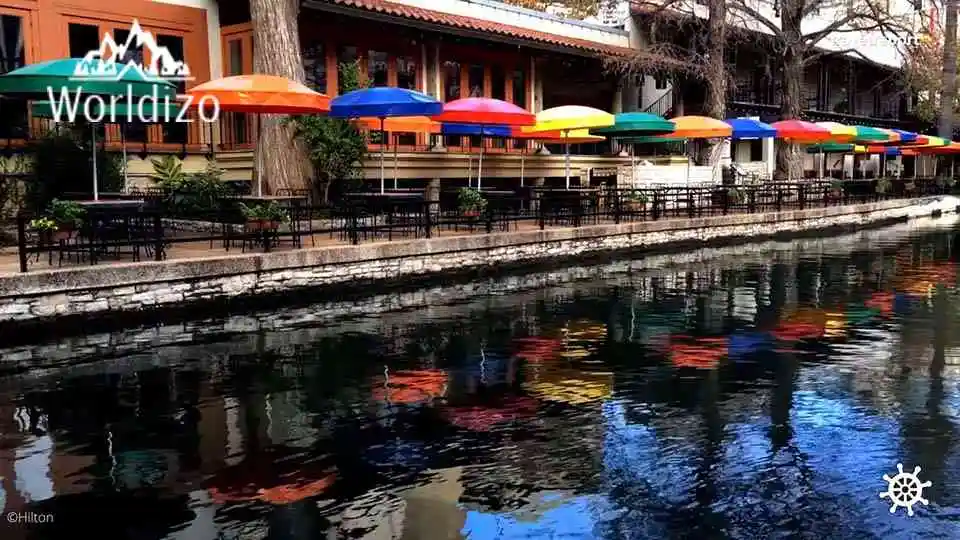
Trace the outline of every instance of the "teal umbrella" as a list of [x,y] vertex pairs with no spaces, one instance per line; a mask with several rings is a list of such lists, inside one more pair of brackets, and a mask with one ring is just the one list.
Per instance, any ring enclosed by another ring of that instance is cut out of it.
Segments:
[[674,123],[659,116],[651,113],[637,112],[615,114],[615,122],[613,126],[591,129],[592,134],[610,137],[632,137],[658,135],[674,132],[675,127]]
[[157,95],[158,99],[168,98],[173,101],[176,96],[176,87],[172,82],[150,77],[133,68],[121,69],[119,77],[108,75],[95,75],[96,66],[100,61],[87,62],[78,58],[65,58],[28,65],[0,76],[0,95],[10,95],[31,99],[48,99],[52,90],[54,96],[59,96],[64,89],[71,94],[106,96],[131,96],[136,98]]
[[[93,96],[101,98],[91,102],[91,116],[99,116],[98,112],[104,112],[110,117],[109,111],[100,111],[101,100],[109,107],[120,107],[110,99],[116,97],[133,98],[154,97],[161,102],[176,102],[176,87],[172,82],[147,76],[138,69],[128,67],[123,63],[104,62],[99,59],[89,61],[78,58],[65,58],[28,65],[0,76],[0,96],[12,96],[25,99],[46,100],[52,95],[55,99],[65,99],[78,104],[77,113],[84,113],[84,103]],[[96,130],[92,128],[93,174],[93,195],[95,200],[99,200],[98,177],[96,163]],[[52,109],[48,103],[47,108],[52,113]]]

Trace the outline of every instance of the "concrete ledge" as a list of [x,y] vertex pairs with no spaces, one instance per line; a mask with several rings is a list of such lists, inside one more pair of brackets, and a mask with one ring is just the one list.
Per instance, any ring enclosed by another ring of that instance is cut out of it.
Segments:
[[629,249],[663,247],[680,243],[704,243],[723,239],[759,237],[836,227],[853,227],[942,213],[954,213],[960,200],[950,196],[793,211],[707,217],[698,219],[678,219],[517,232],[317,248],[261,254],[235,254],[201,259],[132,263],[43,271],[0,277],[0,323],[49,319],[67,315],[90,315],[159,308],[250,295],[274,294],[292,290],[362,282],[390,282],[405,276],[423,276],[505,264],[524,264],[542,260]]

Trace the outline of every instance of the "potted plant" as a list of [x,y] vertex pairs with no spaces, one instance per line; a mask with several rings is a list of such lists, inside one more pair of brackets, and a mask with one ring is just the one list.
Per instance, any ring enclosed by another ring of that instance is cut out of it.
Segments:
[[893,182],[888,178],[884,177],[877,180],[875,189],[877,194],[888,194],[892,192],[893,188]]
[[478,190],[468,187],[460,188],[458,195],[458,204],[460,212],[465,216],[474,217],[479,216],[487,206],[487,201]]
[[247,204],[240,203],[241,210],[247,222],[247,228],[258,231],[262,231],[266,230],[273,231],[277,231],[282,223],[288,223],[290,219],[289,215],[275,200],[268,203],[261,203],[248,206]]
[[636,211],[643,211],[648,201],[647,195],[639,191],[629,191],[624,194],[623,202],[626,209]]
[[841,198],[843,191],[844,186],[844,182],[840,180],[834,180],[830,182],[829,189],[830,196],[837,199]]
[[54,236],[58,229],[57,224],[54,220],[48,217],[42,217],[31,220],[29,224],[30,229],[36,232],[40,239],[41,244],[52,244],[55,240]]
[[731,187],[727,189],[727,201],[729,205],[737,205],[742,204],[745,200],[745,195],[744,191],[736,187]]
[[87,213],[84,207],[73,201],[66,201],[55,199],[50,203],[48,210],[47,217],[55,223],[57,230],[64,234],[68,235],[81,226]]

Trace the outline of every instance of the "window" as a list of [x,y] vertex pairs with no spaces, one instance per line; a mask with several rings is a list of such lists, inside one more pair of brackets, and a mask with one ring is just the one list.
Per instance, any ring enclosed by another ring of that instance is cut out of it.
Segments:
[[327,93],[327,75],[325,49],[322,43],[316,41],[303,47],[302,55],[306,81],[308,86],[317,91],[323,93]]
[[[124,63],[131,62],[137,63],[143,66],[144,60],[143,46],[137,47],[135,43],[131,43],[131,47],[127,48],[122,58],[118,59],[120,61]],[[114,29],[112,33],[113,40],[121,47],[125,45],[129,37],[129,29]]]
[[388,85],[388,56],[386,52],[381,52],[370,50],[367,57],[367,76],[371,86],[380,87]]
[[[188,75],[179,71],[181,64],[185,63],[184,41],[182,37],[178,36],[158,34],[155,41],[159,47],[165,47],[170,53],[168,57],[150,58],[151,66],[155,65],[161,74],[169,76],[178,76],[183,77]],[[187,140],[189,124],[182,122],[170,122],[162,124],[163,136],[163,142],[168,143],[184,144]],[[183,93],[186,89],[186,81],[173,81],[177,87],[177,93]]]
[[72,58],[81,58],[91,51],[99,50],[100,44],[100,39],[98,27],[94,25],[90,25],[75,23],[69,23],[68,28],[69,54]]
[[[460,71],[460,63],[452,61],[445,61],[443,64],[444,90],[444,101],[449,102],[460,98]],[[450,146],[459,146],[462,139],[458,136],[449,136],[445,138],[445,145]]]
[[480,65],[469,65],[468,79],[469,97],[484,97],[484,67]]
[[763,161],[763,139],[755,139],[749,141],[750,155],[750,161],[754,162],[759,161]]
[[227,42],[227,51],[228,75],[243,75],[243,40],[235,39]]
[[[23,27],[21,18],[13,15],[0,15],[0,70],[0,74],[6,73],[23,66],[25,62],[25,57]],[[27,100],[12,98],[0,100],[0,138],[27,138],[29,127],[27,109]]]
[[668,81],[666,76],[662,75],[655,75],[655,89],[659,90],[663,90],[667,89]]
[[527,109],[527,102],[525,72],[521,69],[519,69],[514,71],[512,79],[513,91],[513,103],[523,108]]
[[[337,51],[338,70],[340,65],[356,66],[359,58],[357,48],[352,46],[340,46]],[[341,75],[338,79],[338,94],[342,94],[345,93],[344,84],[346,78]]]
[[451,61],[445,61],[443,64],[444,88],[444,101],[452,101],[460,98],[460,67],[459,63]]
[[506,96],[506,77],[504,69],[500,66],[493,66],[491,69],[491,98],[504,100]]
[[417,76],[417,63],[413,57],[400,56],[396,58],[397,68],[397,87],[407,89],[416,90]]

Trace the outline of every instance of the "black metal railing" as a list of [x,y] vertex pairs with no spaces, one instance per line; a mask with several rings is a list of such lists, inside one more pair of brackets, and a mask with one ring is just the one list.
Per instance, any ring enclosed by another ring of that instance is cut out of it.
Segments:
[[948,193],[953,185],[933,178],[885,181],[878,191],[878,180],[853,180],[841,182],[767,183],[744,186],[699,186],[681,187],[552,189],[528,188],[483,191],[484,205],[474,210],[459,207],[457,191],[441,191],[435,200],[427,200],[423,192],[347,193],[334,205],[314,205],[307,194],[289,194],[284,202],[288,217],[284,223],[249,221],[239,209],[243,198],[225,197],[190,221],[170,215],[162,202],[170,199],[166,193],[144,198],[141,205],[106,205],[90,210],[80,224],[52,231],[33,230],[30,225],[33,216],[23,211],[17,216],[17,236],[20,271],[27,272],[31,267],[96,264],[106,261],[162,260],[188,255],[177,250],[269,251],[286,247],[294,249],[321,245],[426,238],[454,234],[475,234],[667,219],[695,219],[708,216],[804,209]]

